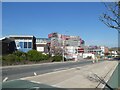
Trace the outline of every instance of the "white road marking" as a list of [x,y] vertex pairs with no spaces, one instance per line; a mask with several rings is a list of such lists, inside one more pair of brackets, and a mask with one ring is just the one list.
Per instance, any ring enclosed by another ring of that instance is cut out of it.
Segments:
[[[61,70],[57,71],[59,70],[55,71],[53,69],[53,72],[50,72],[38,75],[38,76],[49,75],[54,73],[63,72],[68,70],[72,70],[76,68],[67,68],[65,69],[64,67],[64,70]],[[20,78],[21,80],[25,80],[29,78],[36,77],[34,76],[30,76],[26,77]]]
[[69,69],[70,68],[61,68],[57,69],[52,70],[54,71],[57,71]]
[[52,85],[50,86],[61,88],[61,86],[56,85]]
[[35,77],[37,75],[35,71],[34,73]]
[[2,81],[4,82],[8,80],[8,77],[4,77],[6,78]]
[[29,80],[30,82],[35,83],[41,84],[41,82],[33,81]]

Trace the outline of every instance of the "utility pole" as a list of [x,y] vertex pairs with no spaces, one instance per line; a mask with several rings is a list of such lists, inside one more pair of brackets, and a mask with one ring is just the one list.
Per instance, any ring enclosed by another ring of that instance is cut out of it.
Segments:
[[[120,51],[120,29],[118,31],[118,51]],[[120,17],[120,1],[118,1],[118,14]],[[120,18],[118,18],[119,28],[120,28]]]
[[63,42],[63,63],[64,61],[64,48],[65,50],[64,45],[64,39]]
[[78,55],[79,43],[79,36],[77,39],[77,61],[78,59]]

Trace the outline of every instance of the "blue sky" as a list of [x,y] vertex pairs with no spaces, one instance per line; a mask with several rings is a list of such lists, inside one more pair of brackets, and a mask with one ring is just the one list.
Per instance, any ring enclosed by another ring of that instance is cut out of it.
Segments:
[[37,3],[30,2],[12,3],[14,2],[9,3],[5,2],[2,5],[2,35],[5,36],[13,34],[21,35],[19,34],[28,35],[33,35],[40,38],[46,38],[50,32],[57,32],[63,34],[72,35],[76,35],[81,37],[86,43],[86,45],[105,45],[111,47],[117,46],[117,39],[118,39],[117,35],[117,31],[113,29],[111,29],[106,26],[99,20],[99,16],[104,12],[106,12],[106,8],[104,6],[101,2],[84,2],[86,3],[81,2],[77,3],[69,2],[64,3],[56,2],[35,2]]

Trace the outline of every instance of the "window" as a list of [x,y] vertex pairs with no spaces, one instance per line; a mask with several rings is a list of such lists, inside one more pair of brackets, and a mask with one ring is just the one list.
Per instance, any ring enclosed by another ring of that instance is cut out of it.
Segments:
[[20,48],[23,48],[23,42],[19,42]]
[[16,47],[19,47],[19,42],[16,42]]
[[27,42],[24,42],[24,48],[27,48]]
[[32,48],[32,42],[28,42],[28,48]]

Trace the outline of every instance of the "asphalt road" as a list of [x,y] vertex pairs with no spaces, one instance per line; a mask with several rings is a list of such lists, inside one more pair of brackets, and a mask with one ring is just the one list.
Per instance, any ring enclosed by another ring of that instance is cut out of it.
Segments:
[[38,65],[40,64],[35,65],[23,66],[16,67],[2,68],[2,80],[6,78],[4,77],[8,77],[8,80],[12,80],[17,79],[24,77],[33,76],[34,75],[34,71],[37,75],[48,73],[51,72],[60,71],[58,70],[63,70],[71,68],[78,67],[90,64],[93,64],[92,61],[86,60],[82,61],[84,60],[77,62],[69,62],[55,63],[46,64],[42,64]]

